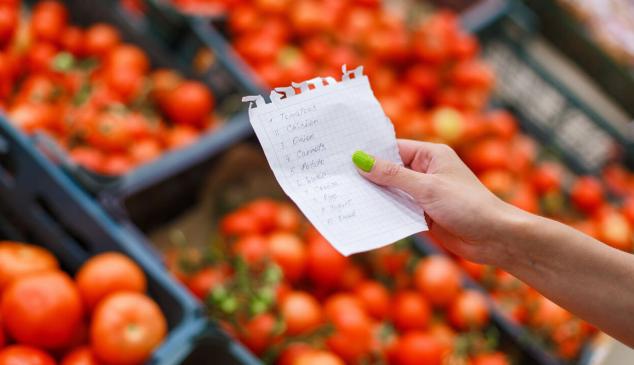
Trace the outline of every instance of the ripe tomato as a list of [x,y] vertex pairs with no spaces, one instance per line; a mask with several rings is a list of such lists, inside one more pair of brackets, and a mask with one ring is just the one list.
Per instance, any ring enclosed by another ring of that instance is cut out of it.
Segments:
[[127,155],[123,154],[112,154],[106,158],[102,167],[98,172],[102,173],[106,175],[115,176],[119,176],[123,175],[127,173],[134,167],[133,162]]
[[105,78],[107,86],[119,96],[123,102],[127,103],[130,102],[140,95],[144,83],[144,79],[142,74],[135,70],[130,68],[126,68],[120,69],[112,67],[105,70]]
[[433,365],[440,365],[443,360],[443,346],[431,334],[420,331],[409,331],[397,340],[395,355],[397,360],[397,365],[416,365],[420,364]]
[[77,348],[76,348],[63,357],[60,365],[100,365],[89,346],[82,346]]
[[411,85],[415,87],[418,92],[425,96],[430,96],[436,92],[440,83],[438,72],[434,69],[421,64],[416,64],[407,69],[405,78]]
[[630,197],[625,200],[621,209],[622,214],[627,218],[630,223],[634,225],[634,196],[633,196],[631,197]]
[[595,177],[585,176],[577,179],[571,188],[570,197],[573,203],[577,208],[586,213],[591,214],[597,211],[604,202],[604,194],[602,185]]
[[82,55],[84,39],[84,33],[80,28],[72,26],[68,26],[62,34],[60,41],[61,47],[65,50],[71,53],[76,56]]
[[199,128],[203,127],[207,116],[212,112],[214,105],[214,100],[213,96],[207,87],[199,81],[184,81],[169,93],[169,97],[165,101],[163,106],[164,111],[171,121],[180,124]]
[[150,66],[149,60],[143,51],[139,47],[129,44],[123,44],[116,46],[108,52],[105,63],[105,67],[117,72],[128,70],[141,75],[146,74]]
[[94,256],[85,262],[77,273],[76,278],[77,286],[87,308],[90,310],[94,309],[96,305],[108,295],[118,291],[129,291],[143,293],[146,291],[147,283],[145,276],[142,270],[136,263],[126,256],[120,253],[114,252],[109,252]]
[[634,241],[634,230],[631,223],[626,218],[623,214],[615,211],[611,211],[606,214],[599,217],[598,221],[599,239],[603,242],[611,246],[626,252],[632,252]]
[[508,359],[504,353],[498,352],[489,353],[481,354],[475,356],[470,359],[469,364],[472,365],[509,365],[510,363]]
[[531,182],[536,191],[541,195],[553,191],[558,191],[561,187],[563,173],[560,164],[553,162],[545,162],[535,167],[535,168],[531,177]]
[[357,285],[354,289],[355,295],[362,304],[366,312],[378,320],[383,320],[389,315],[391,302],[390,294],[386,287],[377,281],[370,280],[366,280]]
[[479,173],[491,169],[506,169],[509,165],[509,159],[510,149],[507,143],[498,139],[485,139],[471,146],[465,153],[464,158],[466,163],[474,172]]
[[166,102],[166,98],[168,97],[170,92],[176,88],[183,80],[182,76],[177,72],[173,70],[169,69],[158,69],[151,72],[152,89],[151,94],[155,101],[156,101],[161,105]]
[[243,258],[249,265],[255,265],[262,262],[268,255],[268,249],[267,240],[262,236],[258,234],[250,234],[239,238],[233,245],[232,249],[234,253]]
[[263,313],[253,318],[246,323],[243,334],[240,339],[253,353],[259,356],[265,352],[276,339],[276,335],[275,333],[277,322],[276,318],[271,313]]
[[567,311],[548,299],[542,296],[539,296],[534,304],[536,309],[532,312],[529,320],[532,325],[539,329],[552,329],[565,323],[571,319],[572,315]]
[[160,143],[154,139],[148,138],[135,142],[130,148],[130,154],[133,160],[137,163],[141,164],[148,163],[157,159],[162,154],[162,149]]
[[314,351],[314,349],[307,344],[303,343],[292,343],[283,350],[282,351],[276,363],[278,365],[296,365],[299,357],[306,353]]
[[444,307],[453,301],[459,294],[461,290],[460,272],[457,266],[450,259],[437,255],[435,256],[430,256],[421,260],[417,265],[414,274],[414,284],[419,291],[427,298],[432,305]]
[[223,283],[228,277],[229,275],[227,268],[220,266],[218,267],[208,267],[199,271],[186,281],[186,285],[191,292],[197,297],[202,300],[204,300],[212,289],[218,285]]
[[251,234],[259,234],[259,225],[255,216],[246,210],[238,210],[227,215],[220,221],[220,229],[224,236],[239,236]]
[[299,355],[293,364],[296,365],[345,365],[344,361],[331,352],[320,350],[316,350],[314,351],[306,352]]
[[57,48],[53,44],[44,42],[37,42],[30,47],[26,56],[26,63],[28,70],[34,73],[45,73],[50,72],[51,68],[52,62],[57,53]]
[[452,73],[451,78],[453,83],[459,87],[464,88],[474,88],[486,90],[490,90],[493,86],[495,77],[490,67],[480,61],[470,60],[472,61],[465,61],[457,63],[451,72]]
[[278,203],[271,199],[265,198],[261,198],[253,201],[248,204],[245,208],[248,211],[254,216],[260,226],[259,231],[264,232],[269,232],[276,228],[276,221],[278,209]]
[[432,324],[428,332],[430,334],[435,338],[442,347],[442,354],[445,355],[450,354],[454,349],[454,343],[457,336],[455,332],[448,324],[440,322]]
[[109,364],[118,365],[131,365],[145,362],[150,356],[153,350],[160,345],[167,332],[167,325],[166,320],[157,304],[153,300],[142,294],[131,292],[119,292],[109,296],[100,303],[94,311],[90,330],[91,344],[95,356],[100,360]]
[[290,204],[286,203],[279,203],[277,210],[276,222],[275,224],[277,229],[281,231],[294,232],[298,230],[300,226],[301,220],[300,215],[295,207]]
[[80,294],[71,279],[64,273],[56,271],[50,271],[36,274],[32,274],[12,282],[4,291],[1,304],[1,311],[6,330],[10,336],[21,343],[35,346],[46,349],[58,349],[67,346],[81,326],[83,315],[83,311]]
[[0,293],[11,282],[17,279],[33,274],[57,270],[59,266],[57,259],[49,251],[37,246],[22,243],[7,241],[0,241]]
[[278,232],[270,235],[268,239],[268,248],[271,259],[280,267],[284,274],[284,278],[292,282],[299,280],[303,275],[306,267],[307,257],[306,249],[303,242],[295,234],[283,232]]
[[474,58],[477,54],[479,50],[479,45],[476,37],[470,34],[463,33],[459,33],[456,37],[452,46],[451,55],[459,60],[466,60]]
[[12,345],[5,348],[0,351],[0,365],[55,365],[56,363],[52,357],[45,352],[37,348],[24,345]]
[[130,115],[113,112],[102,112],[91,121],[86,139],[90,144],[103,150],[110,151],[123,151],[134,142],[134,137],[132,131],[127,123],[127,119]]
[[59,1],[46,0],[37,3],[34,7],[31,18],[31,32],[35,39],[43,41],[56,43],[60,41],[63,33],[66,27],[68,15],[65,7]]
[[449,320],[456,328],[464,330],[473,329],[480,329],[488,323],[489,315],[488,307],[484,295],[477,291],[469,289],[467,289],[456,298],[449,308],[448,313]]
[[322,314],[320,305],[313,296],[305,292],[295,291],[285,295],[280,307],[281,314],[286,326],[286,330],[289,335],[295,335],[307,332],[316,328],[322,321]]
[[165,140],[166,145],[171,149],[183,148],[192,144],[198,139],[199,133],[194,127],[177,125],[168,130]]
[[423,329],[427,327],[431,318],[431,309],[429,305],[422,295],[417,292],[406,290],[397,294],[394,299],[392,309],[393,310],[392,317],[395,327],[401,331],[413,330],[418,329]]
[[319,287],[324,288],[333,288],[341,283],[342,278],[348,264],[348,259],[333,248],[331,244],[324,238],[319,235],[309,241],[306,249],[307,253],[306,266],[307,275],[310,280]]
[[4,4],[0,3],[0,48],[10,42],[17,28],[19,20],[18,12],[17,7],[9,4]]
[[103,57],[120,42],[120,36],[116,28],[110,25],[102,23],[96,23],[86,29],[83,42],[83,49],[86,55],[90,56]]
[[331,17],[324,17],[324,7],[321,2],[310,0],[301,0],[292,3],[292,7],[290,10],[290,20],[295,32],[305,35],[315,34],[325,30],[332,26],[335,19]]
[[496,110],[486,114],[485,119],[487,128],[489,133],[494,136],[506,140],[511,140],[518,132],[518,124],[517,122],[511,113],[505,110]]
[[414,55],[419,59],[424,62],[432,64],[439,64],[447,60],[451,55],[451,45],[455,36],[455,17],[447,12],[438,12],[428,19],[414,36],[412,47]]
[[328,319],[335,329],[334,333],[327,339],[326,343],[329,349],[338,355],[348,363],[358,363],[370,353],[373,343],[373,330],[372,323],[366,313],[362,310],[356,310],[354,306],[347,307],[342,305],[341,301],[338,307],[332,305],[328,308]]
[[229,19],[228,21],[229,29],[235,34],[245,33],[249,31],[254,30],[258,28],[260,23],[263,19],[262,18],[255,7],[251,6],[244,4],[246,5],[239,6],[232,10],[229,14]]

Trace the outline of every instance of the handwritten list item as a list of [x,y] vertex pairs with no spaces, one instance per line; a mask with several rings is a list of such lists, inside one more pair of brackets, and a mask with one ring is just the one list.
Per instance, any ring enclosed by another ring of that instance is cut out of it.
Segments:
[[262,96],[250,96],[242,99],[252,103],[249,112],[250,120],[276,178],[283,189],[324,237],[342,254],[347,255],[381,247],[413,234],[427,229],[422,210],[403,192],[378,186],[369,182],[359,175],[351,161],[352,154],[357,150],[363,150],[381,158],[401,163],[393,126],[386,116],[371,89],[367,76],[363,75],[361,67],[347,72],[344,67],[342,80],[338,82],[333,78],[317,78],[287,87],[275,89],[271,94],[271,101],[267,104]]

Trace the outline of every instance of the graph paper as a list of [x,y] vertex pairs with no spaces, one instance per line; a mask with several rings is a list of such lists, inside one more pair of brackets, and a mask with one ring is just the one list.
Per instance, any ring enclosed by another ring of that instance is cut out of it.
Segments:
[[383,159],[401,163],[393,126],[386,116],[371,89],[367,76],[363,75],[362,67],[349,71],[344,66],[341,82],[331,78],[317,78],[272,91],[269,103],[261,96],[244,96],[243,101],[250,102],[249,114],[250,120],[276,178],[284,191],[297,205],[303,213],[324,237],[342,254],[347,255],[381,247],[413,234],[428,229],[421,210],[406,193],[378,186],[360,176],[350,158],[356,150],[362,150]]

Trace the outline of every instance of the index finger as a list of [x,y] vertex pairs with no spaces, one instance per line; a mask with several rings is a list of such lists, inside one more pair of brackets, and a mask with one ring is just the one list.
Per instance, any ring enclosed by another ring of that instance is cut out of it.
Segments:
[[426,173],[430,163],[433,157],[437,155],[442,145],[435,143],[402,139],[397,139],[397,144],[401,158],[405,166],[407,166],[416,171]]

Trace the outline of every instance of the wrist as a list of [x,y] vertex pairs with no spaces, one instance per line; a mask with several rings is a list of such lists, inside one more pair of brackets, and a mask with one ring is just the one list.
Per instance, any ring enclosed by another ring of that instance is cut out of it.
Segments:
[[530,261],[530,252],[526,249],[530,245],[531,237],[531,233],[534,232],[538,217],[509,204],[504,203],[495,233],[492,244],[498,254],[493,259],[493,265],[507,271],[510,271],[526,263],[527,259]]

